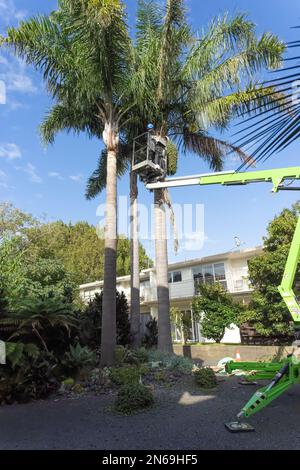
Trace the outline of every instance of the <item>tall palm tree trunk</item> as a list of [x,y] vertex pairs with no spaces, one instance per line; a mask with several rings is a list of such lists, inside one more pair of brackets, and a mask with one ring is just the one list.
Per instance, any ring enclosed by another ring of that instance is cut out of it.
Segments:
[[164,203],[163,190],[154,190],[154,213],[155,235],[156,270],[157,291],[158,313],[158,349],[165,352],[172,353],[173,350],[171,334],[170,311],[169,289],[168,280],[168,258],[167,247],[166,224],[166,216]]
[[130,176],[130,217],[131,243],[130,247],[131,253],[131,307],[130,311],[131,315],[131,329],[132,345],[135,347],[139,347],[141,343],[140,326],[140,284],[139,261],[139,249],[138,226],[138,199],[137,176],[136,172],[131,171]]
[[106,143],[108,151],[107,158],[107,173],[106,196],[105,244],[104,277],[102,315],[101,346],[101,366],[111,366],[114,362],[114,355],[116,343],[116,271],[117,249],[117,148],[118,138],[109,125],[105,132],[104,141]]

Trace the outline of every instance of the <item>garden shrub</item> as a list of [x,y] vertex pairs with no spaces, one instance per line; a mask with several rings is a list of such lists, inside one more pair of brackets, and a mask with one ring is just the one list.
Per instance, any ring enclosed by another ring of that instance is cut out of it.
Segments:
[[155,381],[160,382],[166,382],[167,380],[167,375],[165,370],[164,369],[162,370],[157,370],[159,371],[155,372],[154,377]]
[[34,356],[23,353],[22,356],[18,356],[18,361],[15,356],[12,362],[8,361],[6,365],[0,366],[0,404],[4,403],[11,404],[15,402],[21,403],[25,403],[33,399],[38,399],[46,397],[57,389],[59,384],[54,371],[57,365],[57,361],[53,354],[42,351],[38,356]]
[[194,371],[193,375],[194,375],[195,382],[201,387],[205,389],[212,389],[216,387],[217,385],[217,379],[215,374],[213,370],[212,369],[207,367],[208,368],[202,368]]
[[8,312],[0,318],[0,329],[1,337],[9,341],[15,339],[24,343],[33,343],[46,351],[53,351],[59,356],[65,352],[69,345],[72,328],[76,329],[77,325],[72,304],[65,303],[61,297],[50,297],[41,299],[37,298],[30,298],[24,299],[12,310]]
[[116,362],[118,365],[129,364],[133,364],[137,365],[142,364],[148,362],[148,354],[147,349],[143,347],[138,349],[130,349],[126,347],[120,345],[115,348],[115,358]]
[[145,386],[138,383],[123,385],[119,390],[115,404],[115,410],[123,414],[129,415],[137,411],[151,407],[154,403],[154,398],[152,393],[150,389]]
[[147,349],[145,347],[141,347],[141,348],[134,350],[134,353],[139,363],[142,364],[146,363],[149,361],[149,357]]
[[189,373],[192,371],[194,364],[192,360],[186,357],[176,356],[172,356],[169,361],[166,365],[168,369],[182,373]]
[[173,356],[168,353],[157,350],[159,349],[152,348],[148,350],[148,358],[149,362],[161,362],[162,364],[166,364],[170,359]]
[[174,354],[165,353],[154,349],[150,349],[148,353],[148,358],[149,362],[160,363],[164,367],[171,370],[183,373],[189,373],[192,371],[194,364],[192,360],[186,357],[178,356]]
[[78,342],[75,346],[70,345],[70,350],[66,353],[62,362],[63,365],[68,374],[78,378],[79,374],[83,371],[89,369],[95,365],[96,360],[96,356],[94,352],[90,350],[87,346],[81,346]]
[[137,354],[135,350],[132,350],[128,348],[121,345],[115,347],[115,360],[118,365],[129,364],[134,364],[138,365],[140,362]]
[[157,346],[158,342],[158,329],[157,320],[153,317],[146,325],[147,332],[146,333],[143,340],[143,345],[147,348],[151,348]]
[[141,376],[147,372],[147,368],[144,366],[140,367],[133,365],[127,365],[129,366],[117,367],[111,369],[110,378],[115,384],[120,385],[125,385],[130,384],[139,383]]
[[[93,349],[97,348],[101,343],[102,304],[103,295],[101,291],[101,294],[97,293],[92,301],[88,305],[85,311],[79,315],[79,319],[80,325],[79,329],[80,333],[80,342],[83,344],[88,346]],[[117,344],[125,346],[130,343],[130,333],[129,310],[128,302],[124,292],[117,292],[116,297],[116,316],[117,338]]]

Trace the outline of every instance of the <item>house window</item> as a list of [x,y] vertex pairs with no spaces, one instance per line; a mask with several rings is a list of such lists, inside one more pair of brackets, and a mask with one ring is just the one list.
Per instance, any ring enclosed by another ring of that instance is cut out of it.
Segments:
[[214,276],[213,265],[206,265],[208,266],[203,266],[203,271],[204,283],[207,284],[213,284],[214,282]]
[[227,285],[225,271],[225,267],[224,263],[215,263],[217,264],[205,265],[193,269],[193,273],[195,288],[196,293],[199,285],[206,284],[212,284],[217,283],[221,284],[225,291],[227,289]]
[[227,285],[225,271],[225,267],[224,263],[213,264],[214,270],[214,274],[215,282],[217,282],[221,284],[225,291],[226,289],[227,291]]
[[175,271],[173,272],[169,272],[168,275],[168,281],[169,283],[173,283],[182,282],[182,275],[181,271]]

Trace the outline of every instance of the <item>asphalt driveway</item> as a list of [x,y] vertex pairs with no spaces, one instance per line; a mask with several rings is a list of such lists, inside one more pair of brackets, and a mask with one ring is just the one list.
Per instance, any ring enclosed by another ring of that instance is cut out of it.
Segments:
[[88,395],[74,399],[54,398],[24,405],[2,406],[0,410],[0,450],[27,449],[52,449],[147,450],[239,449],[300,449],[300,387],[295,387],[250,420],[256,429],[256,433],[238,434],[231,434],[224,427],[224,421],[231,420],[254,391],[256,387],[239,385],[236,377],[221,383],[217,391],[213,393],[203,393],[187,384],[181,384],[172,389],[156,389],[157,406],[148,411],[128,417],[116,415],[110,409],[114,397],[105,395],[98,396]]

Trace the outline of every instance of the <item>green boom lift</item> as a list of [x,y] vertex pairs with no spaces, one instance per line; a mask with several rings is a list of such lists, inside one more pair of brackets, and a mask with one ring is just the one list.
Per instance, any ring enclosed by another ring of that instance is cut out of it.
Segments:
[[[240,418],[247,418],[255,414],[277,398],[294,384],[300,383],[300,363],[294,351],[285,360],[276,363],[270,362],[238,362],[232,361],[226,364],[226,369],[229,374],[236,370],[246,371],[248,381],[265,380],[271,380],[270,384],[258,389],[237,415],[238,420],[227,424],[226,426],[231,432],[249,431],[255,429],[248,424],[240,422]],[[300,187],[291,186],[294,180],[300,180],[300,167],[291,167],[259,171],[243,172],[224,172],[186,177],[172,178],[164,181],[147,184],[147,188],[152,190],[167,187],[220,184],[226,186],[241,185],[265,182],[272,184],[272,192],[276,193],[283,190],[300,190]],[[288,256],[282,280],[278,290],[286,305],[293,319],[296,339],[298,339],[300,332],[300,305],[293,291],[293,285],[300,256],[300,217],[299,217]],[[300,341],[295,341],[292,345],[296,348],[300,348]],[[284,184],[289,181],[288,185]]]

